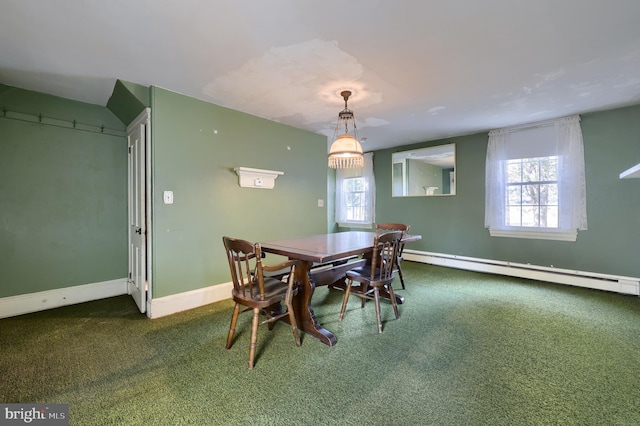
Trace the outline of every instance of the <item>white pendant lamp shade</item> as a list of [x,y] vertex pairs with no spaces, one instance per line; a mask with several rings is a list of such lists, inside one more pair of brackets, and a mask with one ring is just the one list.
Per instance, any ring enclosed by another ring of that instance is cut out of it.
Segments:
[[[341,94],[345,101],[345,108],[339,114],[334,137],[334,141],[330,148],[328,160],[328,166],[335,169],[358,168],[364,167],[363,149],[357,137],[357,130],[353,113],[347,106],[347,101],[352,92],[344,90]],[[339,135],[338,134],[344,126],[344,133]],[[353,134],[348,133],[351,126]]]
[[355,137],[349,134],[342,134],[336,139],[331,146],[329,154],[328,164],[330,168],[338,168],[342,169],[347,168],[360,168],[364,167],[364,163],[363,150],[359,141],[355,139]]

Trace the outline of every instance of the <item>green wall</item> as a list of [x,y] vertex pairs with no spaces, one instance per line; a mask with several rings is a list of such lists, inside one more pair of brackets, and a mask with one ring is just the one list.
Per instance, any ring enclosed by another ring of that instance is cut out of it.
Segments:
[[[118,81],[107,107],[92,105],[16,88],[0,85],[0,105],[8,110],[7,118],[0,116],[0,298],[127,277],[127,147],[124,122],[129,122],[148,104],[152,106],[153,218],[153,297],[161,297],[230,281],[221,241],[222,234],[259,241],[328,232],[326,137],[269,121],[154,87],[149,88]],[[286,173],[277,178],[274,190],[241,188],[233,168],[239,166],[277,170]],[[174,190],[175,204],[163,205],[162,190]],[[317,207],[319,198],[325,201],[325,207]],[[72,128],[73,119],[78,123],[77,129]],[[38,123],[38,114],[46,118]]]
[[[222,235],[257,241],[309,235],[327,232],[327,180],[326,137],[280,124],[158,88],[151,87],[152,124],[153,200],[153,279],[152,294],[156,298],[231,281],[222,244]],[[285,172],[275,180],[275,189],[240,188],[234,168],[241,166]],[[165,205],[162,198],[164,190],[174,191],[174,204]],[[319,198],[325,200],[325,207],[317,207]]]
[[122,278],[127,276],[126,182],[127,178],[127,148],[123,125],[107,108],[6,86],[0,84],[0,106],[6,109],[6,116],[0,111],[0,297],[5,297]]
[[[640,162],[640,105],[607,111],[590,113],[581,115],[585,154],[587,197],[588,230],[579,232],[576,242],[553,241],[490,237],[484,226],[484,181],[486,152],[488,137],[486,133],[429,142],[375,152],[374,160],[377,194],[376,222],[400,222],[410,224],[412,232],[422,235],[423,240],[409,245],[408,249],[514,262],[636,277],[640,276],[638,243],[640,239],[640,179],[619,180],[619,173]],[[397,198],[391,196],[392,152],[449,143],[456,143],[456,166],[457,192],[455,196]]]
[[[327,168],[325,137],[160,89],[118,83],[110,107],[127,121],[147,105],[146,92],[152,109],[153,216],[153,298],[157,298],[226,282],[230,280],[220,237],[227,235],[259,241],[337,231],[334,219],[334,171]],[[10,296],[123,278],[127,275],[126,208],[127,152],[124,124],[109,108],[73,101],[0,84],[0,106],[8,110],[6,118],[0,110],[0,297]],[[402,150],[456,142],[457,158],[457,196],[391,198],[391,154],[400,148],[377,151],[374,157],[377,192],[377,222],[405,222],[424,238],[408,248],[426,251],[640,277],[637,244],[640,238],[640,179],[619,180],[619,173],[640,162],[640,106],[581,115],[585,147],[589,230],[580,232],[576,243],[489,237],[484,225],[484,168],[487,133],[409,145]],[[241,188],[233,168],[240,166],[283,171],[273,190]],[[162,191],[174,190],[174,205],[163,205]],[[317,199],[325,200],[325,207],[317,208]]]
[[119,118],[121,122],[128,126],[145,108],[150,106],[149,94],[150,90],[149,87],[139,85],[121,80],[117,80],[112,93],[106,107],[115,114]]

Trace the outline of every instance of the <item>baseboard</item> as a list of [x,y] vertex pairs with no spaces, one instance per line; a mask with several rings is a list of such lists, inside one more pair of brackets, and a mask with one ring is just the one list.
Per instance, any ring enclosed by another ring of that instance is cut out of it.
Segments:
[[[403,256],[405,260],[454,268],[544,281],[640,296],[640,278],[604,274],[490,260],[404,249]],[[119,279],[21,295],[0,298],[0,319],[80,303],[127,294],[127,278]],[[208,287],[150,300],[148,305],[150,318],[158,318],[231,298],[232,283],[229,282]]]
[[640,295],[640,278],[603,274],[591,272],[564,269],[525,264],[506,262],[436,253],[404,249],[403,258],[409,261],[413,261],[460,269],[511,276],[582,287],[634,295]]
[[59,307],[127,294],[127,278],[119,279],[69,287],[39,292],[0,298],[0,318],[4,318],[26,314]]
[[233,286],[231,282],[208,287],[163,297],[151,299],[149,306],[149,314],[150,318],[158,318],[223,300],[230,299]]

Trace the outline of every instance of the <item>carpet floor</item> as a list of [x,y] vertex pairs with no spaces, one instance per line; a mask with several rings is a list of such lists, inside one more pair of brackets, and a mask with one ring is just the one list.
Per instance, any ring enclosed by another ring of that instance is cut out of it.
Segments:
[[123,296],[0,320],[0,403],[69,403],[71,425],[363,425],[640,425],[640,301],[638,297],[426,265],[404,261],[405,291],[395,282],[396,292],[406,298],[397,321],[388,302],[382,305],[384,332],[378,335],[373,303],[360,308],[360,299],[352,298],[343,321],[337,321],[343,292],[325,287],[317,288],[312,302],[318,321],[337,336],[338,344],[331,348],[302,333],[302,347],[296,347],[289,326],[278,322],[272,331],[260,326],[255,370],[248,370],[250,314],[241,314],[233,348],[224,350],[233,303],[227,300],[151,321],[138,312],[131,298]]

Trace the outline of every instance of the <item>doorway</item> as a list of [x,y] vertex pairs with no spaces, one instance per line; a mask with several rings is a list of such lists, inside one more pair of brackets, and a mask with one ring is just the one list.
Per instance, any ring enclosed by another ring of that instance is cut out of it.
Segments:
[[145,313],[151,318],[150,306],[151,296],[150,227],[151,197],[150,172],[151,113],[149,108],[145,108],[142,112],[127,128],[128,154],[128,246],[129,268],[127,290],[134,300],[141,313]]

